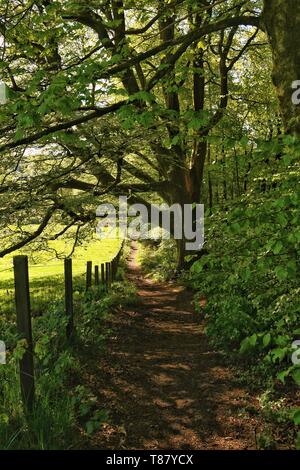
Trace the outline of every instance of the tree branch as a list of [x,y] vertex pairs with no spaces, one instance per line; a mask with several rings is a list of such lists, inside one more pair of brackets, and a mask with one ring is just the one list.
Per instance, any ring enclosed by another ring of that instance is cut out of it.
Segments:
[[9,142],[0,146],[0,154],[7,150],[15,148],[22,145],[27,145],[36,142],[42,138],[52,134],[59,131],[66,130],[72,127],[98,118],[108,114],[116,111],[128,102],[124,100],[119,102],[112,105],[106,107],[100,108],[89,114],[73,119],[73,120],[51,126],[46,129],[17,140],[15,141]]
[[5,250],[0,251],[0,258],[4,257],[4,256],[17,250],[23,247],[38,237],[43,232],[51,218],[56,209],[56,208],[55,204],[53,207],[49,208],[46,214],[38,228],[38,229],[26,238],[17,243],[16,244],[4,249]]

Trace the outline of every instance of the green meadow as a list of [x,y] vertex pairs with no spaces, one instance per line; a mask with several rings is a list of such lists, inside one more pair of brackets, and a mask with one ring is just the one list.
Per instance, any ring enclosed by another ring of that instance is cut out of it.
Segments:
[[[0,367],[0,449],[46,449],[63,448],[76,441],[81,432],[85,436],[93,429],[99,428],[106,416],[105,410],[94,410],[89,388],[79,384],[71,386],[81,367],[81,351],[90,346],[101,349],[109,332],[106,325],[106,318],[110,314],[112,305],[125,295],[130,299],[133,294],[119,283],[117,291],[108,292],[101,286],[86,292],[86,261],[92,261],[93,267],[112,260],[121,248],[122,240],[116,238],[100,240],[94,235],[80,241],[73,252],[74,237],[70,237],[66,236],[56,240],[39,240],[16,252],[0,260],[0,340],[5,342],[7,350],[6,365]],[[29,264],[30,294],[34,350],[35,378],[35,403],[33,412],[29,417],[25,415],[21,398],[19,376],[19,360],[24,352],[24,342],[17,336],[14,293],[13,257],[20,254],[28,256]],[[71,346],[66,337],[67,319],[65,315],[64,298],[64,258],[71,255],[73,262],[74,318],[76,333]],[[29,230],[35,229],[31,226]]]
[[13,257],[17,255],[27,255],[29,262],[29,272],[31,303],[33,315],[42,313],[50,302],[63,298],[64,280],[64,258],[72,253],[73,276],[75,288],[80,289],[84,285],[86,270],[86,261],[92,261],[94,266],[103,263],[111,261],[120,249],[122,241],[119,239],[106,239],[100,240],[95,236],[91,239],[84,241],[74,249],[74,254],[72,251],[74,241],[70,238],[63,238],[43,242],[42,249],[36,250],[36,246],[29,245],[25,248],[6,256],[0,260],[0,314],[5,316],[14,312],[14,289],[13,266]]

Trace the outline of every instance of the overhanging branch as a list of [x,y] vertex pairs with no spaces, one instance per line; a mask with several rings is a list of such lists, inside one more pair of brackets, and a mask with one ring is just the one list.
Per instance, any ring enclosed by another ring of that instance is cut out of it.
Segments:
[[0,258],[4,257],[4,256],[24,247],[26,245],[38,237],[43,232],[55,211],[56,210],[56,206],[52,206],[54,207],[49,208],[41,223],[36,231],[31,234],[27,237],[13,245],[1,251],[0,252]]

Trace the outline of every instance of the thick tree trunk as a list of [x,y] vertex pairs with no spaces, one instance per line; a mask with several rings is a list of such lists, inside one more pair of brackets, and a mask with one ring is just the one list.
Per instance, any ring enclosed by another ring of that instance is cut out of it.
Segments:
[[[189,172],[182,168],[177,168],[176,172],[172,172],[172,188],[168,196],[168,201],[167,201],[169,205],[178,204],[180,205],[183,211],[184,204],[192,204],[191,191],[189,179]],[[184,259],[186,254],[185,245],[186,241],[184,239],[184,226],[182,226],[182,231],[183,239],[175,240],[176,244],[177,252],[177,257],[176,270],[179,271],[184,268]],[[174,227],[172,227],[172,231],[174,232]],[[185,222],[182,220],[183,224]]]
[[273,55],[273,81],[276,88],[280,104],[281,112],[286,133],[300,135],[300,105],[295,105],[292,100],[292,96],[295,91],[292,87],[293,82],[300,80],[300,2],[297,0],[264,0],[264,11],[263,18],[266,31],[268,35]]

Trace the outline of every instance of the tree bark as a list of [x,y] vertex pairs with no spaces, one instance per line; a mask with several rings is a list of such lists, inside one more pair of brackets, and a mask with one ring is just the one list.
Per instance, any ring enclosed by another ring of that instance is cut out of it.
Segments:
[[293,0],[264,0],[264,7],[263,20],[266,32],[267,32],[273,55],[273,80],[277,93],[280,105],[283,122],[286,132],[291,134],[300,135],[300,105],[293,105],[292,96],[295,91],[291,88],[294,81],[300,80],[300,2]]

